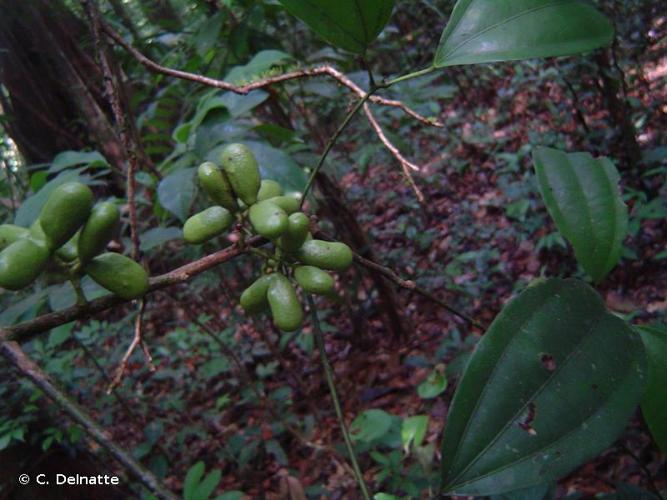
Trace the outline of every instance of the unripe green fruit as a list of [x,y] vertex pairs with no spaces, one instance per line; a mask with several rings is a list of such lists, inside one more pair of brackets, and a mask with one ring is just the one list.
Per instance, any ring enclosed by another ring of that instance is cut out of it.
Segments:
[[45,268],[49,257],[49,253],[46,246],[34,241],[30,238],[22,238],[8,245],[0,254],[0,287],[10,290],[19,290],[33,283]]
[[97,255],[105,250],[107,245],[112,238],[118,226],[120,218],[119,210],[115,204],[110,202],[103,202],[94,206],[89,217],[81,231],[77,245],[79,259],[84,264]]
[[249,206],[257,202],[257,195],[261,184],[260,171],[256,160],[251,150],[246,146],[242,144],[230,144],[221,152],[221,164],[228,178],[235,193],[245,204]]
[[259,191],[257,195],[257,200],[261,201],[283,195],[283,190],[281,186],[278,182],[267,179],[263,179],[261,183]]
[[49,246],[47,238],[43,230],[39,218],[32,223],[29,229],[29,236],[33,241],[46,249],[47,251],[52,252],[53,249]]
[[57,249],[55,253],[57,257],[66,262],[72,262],[77,259],[78,255],[77,245],[80,234],[78,231],[70,240],[58,249]]
[[149,285],[148,276],[144,268],[139,264],[130,258],[120,254],[108,252],[95,257],[85,266],[85,272],[98,284],[121,298],[128,300],[140,298],[147,292]]
[[269,239],[275,239],[282,235],[286,230],[288,226],[288,217],[285,211],[273,203],[269,200],[265,200],[251,206],[249,212],[249,218],[252,225],[257,233]]
[[72,182],[63,184],[54,189],[44,206],[39,217],[40,223],[45,235],[47,243],[51,249],[59,248],[67,242],[87,220],[93,203],[93,192],[82,183]]
[[285,196],[279,196],[271,198],[267,201],[270,201],[284,210],[288,215],[296,212],[300,210],[300,203],[299,199],[287,195]]
[[300,259],[306,264],[333,271],[342,271],[348,268],[352,264],[353,256],[351,249],[346,244],[338,242],[329,242],[321,240],[311,240],[305,242],[300,249],[298,254]]
[[185,223],[183,229],[184,238],[188,243],[195,244],[201,244],[221,234],[233,224],[234,218],[228,210],[220,206],[214,206],[190,217]]
[[309,233],[309,218],[302,212],[297,212],[292,214],[288,218],[288,226],[284,234],[280,238],[278,245],[281,249],[287,252],[295,252],[303,245]]
[[295,330],[301,326],[303,319],[303,312],[295,290],[289,280],[284,276],[280,274],[275,274],[274,278],[270,281],[267,293],[267,298],[272,315],[274,324],[281,330],[286,332],[290,332]]
[[19,239],[24,238],[29,236],[29,230],[23,227],[18,226],[11,224],[2,224],[0,227],[0,250],[5,248]]
[[238,211],[238,206],[232,186],[225,173],[212,162],[205,162],[200,165],[198,169],[198,178],[201,186],[210,198],[217,204],[233,212]]
[[248,287],[242,294],[240,298],[240,304],[247,314],[255,314],[263,311],[268,308],[268,304],[267,293],[269,285],[275,274],[269,274],[261,277]]
[[317,267],[311,266],[298,266],[294,272],[295,281],[307,292],[320,295],[327,295],[333,292],[335,283],[333,277],[328,273]]

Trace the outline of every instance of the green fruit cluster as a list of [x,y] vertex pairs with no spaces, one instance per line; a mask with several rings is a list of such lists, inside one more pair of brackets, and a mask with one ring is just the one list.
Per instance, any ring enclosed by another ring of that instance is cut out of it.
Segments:
[[144,268],[133,260],[118,253],[103,253],[118,227],[120,218],[117,206],[110,202],[94,203],[93,193],[86,185],[76,182],[61,184],[50,194],[37,219],[29,229],[9,224],[0,225],[0,287],[16,291],[31,285],[45,269],[50,261],[66,272],[72,280],[78,280],[83,274],[87,274],[100,285],[118,296],[129,300],[143,296],[148,289],[148,276]]
[[194,215],[185,222],[183,230],[185,241],[194,244],[201,244],[223,234],[236,221],[248,232],[260,235],[271,241],[273,251],[256,250],[264,260],[264,274],[248,287],[241,295],[240,302],[247,314],[255,314],[266,311],[270,312],[275,325],[281,330],[289,332],[299,328],[303,320],[303,310],[294,284],[298,285],[304,292],[328,296],[334,295],[335,281],[329,271],[343,271],[351,265],[353,258],[350,248],[346,244],[313,239],[310,230],[310,220],[301,210],[301,197],[299,193],[285,194],[280,184],[275,181],[261,178],[258,164],[251,150],[241,144],[230,144],[221,152],[219,166],[212,162],[205,162],[198,168],[198,178],[201,188],[216,205]]

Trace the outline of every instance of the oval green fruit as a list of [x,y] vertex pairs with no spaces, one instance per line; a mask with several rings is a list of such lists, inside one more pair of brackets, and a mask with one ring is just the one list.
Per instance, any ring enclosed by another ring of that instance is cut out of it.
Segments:
[[41,212],[39,219],[48,244],[51,249],[59,248],[67,242],[86,221],[90,213],[93,203],[93,193],[86,185],[76,182],[70,182],[58,186],[50,195]]
[[201,244],[221,234],[233,224],[234,218],[228,210],[220,206],[213,206],[198,213],[189,218],[185,223],[183,229],[184,239],[191,244]]
[[198,169],[198,177],[200,185],[210,198],[217,204],[233,212],[237,211],[239,208],[230,182],[225,173],[216,165],[212,162],[203,162]]
[[47,249],[50,253],[52,250],[48,243],[47,237],[44,232],[42,228],[39,218],[32,223],[29,229],[29,236],[34,242]]
[[251,206],[249,212],[249,218],[252,225],[257,233],[269,239],[275,239],[282,235],[286,230],[288,226],[288,217],[285,211],[273,203],[269,200],[265,200]]
[[23,227],[18,226],[11,224],[2,224],[0,227],[0,251],[21,238],[29,237],[30,233],[29,230]]
[[57,249],[55,253],[57,257],[66,262],[72,262],[77,259],[78,255],[77,245],[80,234],[78,231],[70,240],[58,249]]
[[80,233],[77,245],[79,258],[82,263],[86,263],[91,259],[105,250],[107,245],[112,238],[118,226],[120,218],[119,210],[115,204],[111,202],[103,202],[94,206],[89,217]]
[[247,314],[255,314],[263,311],[267,309],[268,305],[267,293],[269,285],[275,275],[272,274],[267,274],[258,279],[243,292],[240,298],[240,304]]
[[284,234],[280,238],[278,245],[281,249],[287,252],[295,252],[303,245],[309,233],[309,228],[310,222],[307,216],[302,212],[297,212],[292,214],[288,218],[288,226]]
[[294,272],[295,281],[307,292],[320,295],[327,295],[333,292],[335,284],[334,278],[328,273],[317,267],[311,266],[298,266]]
[[305,242],[299,251],[299,258],[306,264],[324,269],[335,271],[342,271],[348,268],[352,264],[353,256],[351,249],[346,244],[338,242],[330,242],[315,239]]
[[295,290],[289,280],[284,276],[280,274],[275,274],[274,278],[270,281],[267,293],[267,298],[272,315],[274,324],[281,330],[287,332],[293,331],[300,327],[303,321],[303,312]]
[[280,184],[273,180],[267,179],[263,179],[261,183],[259,191],[257,195],[257,200],[261,201],[283,195],[283,190]]
[[0,252],[0,287],[10,290],[19,290],[26,287],[35,281],[45,268],[49,257],[49,253],[45,246],[34,241],[30,238],[22,238],[10,244],[10,245]]
[[259,167],[252,151],[246,146],[242,144],[230,144],[221,152],[221,164],[228,178],[235,193],[245,204],[249,206],[257,202],[257,197],[261,182]]
[[138,263],[126,256],[116,253],[107,252],[95,257],[84,267],[86,273],[98,284],[121,298],[128,300],[140,298],[148,291],[149,285],[148,275],[144,268]]
[[300,200],[292,196],[286,195],[284,196],[279,196],[271,198],[267,201],[270,201],[281,208],[289,215],[296,212],[300,210]]

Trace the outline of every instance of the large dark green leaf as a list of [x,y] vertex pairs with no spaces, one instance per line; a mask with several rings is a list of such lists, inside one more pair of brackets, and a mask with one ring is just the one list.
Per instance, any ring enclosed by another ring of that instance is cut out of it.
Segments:
[[363,53],[370,43],[374,41],[390,18],[394,4],[394,0],[279,0],[286,10],[303,21],[314,31],[332,45],[356,53]]
[[646,349],[648,369],[648,381],[647,388],[641,403],[642,412],[653,437],[663,453],[667,453],[667,401],[665,385],[667,381],[667,326],[637,326]]
[[589,51],[609,44],[613,36],[613,27],[607,19],[590,5],[578,0],[459,0],[443,33],[434,60],[435,67],[525,59],[530,58],[568,55]]
[[449,494],[476,495],[498,494],[555,480],[600,452],[617,438],[639,401],[644,383],[644,349],[636,333],[619,318],[608,312],[596,292],[582,281],[552,279],[537,282],[509,303],[495,320],[476,348],[454,397],[446,425],[442,451],[443,461],[443,491]]
[[603,279],[618,262],[621,255],[622,243],[627,234],[628,226],[627,208],[623,202],[618,189],[619,175],[613,163],[607,158],[594,159],[589,153],[577,153],[567,154],[558,150],[547,148],[538,148],[534,154],[534,161],[541,192],[548,210],[560,232],[573,246],[577,259],[588,274],[597,282]]

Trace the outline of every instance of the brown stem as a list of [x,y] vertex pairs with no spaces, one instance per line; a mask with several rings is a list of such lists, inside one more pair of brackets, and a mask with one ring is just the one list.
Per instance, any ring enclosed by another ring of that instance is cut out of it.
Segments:
[[111,439],[105,430],[93,420],[90,415],[52,382],[50,378],[34,361],[30,359],[16,342],[1,342],[0,347],[1,354],[25,376],[29,379],[51,399],[58,405],[63,408],[72,420],[79,424],[90,437],[109,452],[113,457],[154,494],[163,499],[176,500],[178,497],[166,488],[152,473],[116,444]]
[[412,291],[437,304],[451,313],[467,322],[471,325],[483,331],[486,329],[483,325],[471,317],[464,313],[459,311],[434,295],[430,292],[420,287],[413,281],[403,279],[391,269],[376,263],[355,253],[354,259],[357,263],[387,278],[400,287]]
[[90,20],[97,54],[104,78],[105,92],[113,113],[116,127],[125,151],[124,152],[128,160],[126,189],[129,208],[132,249],[131,255],[134,260],[139,260],[140,250],[137,222],[136,193],[136,175],[138,163],[138,148],[128,127],[124,111],[121,104],[121,97],[100,35],[100,20],[98,11],[92,0],[85,0],[84,5]]
[[[298,79],[322,76],[332,77],[361,97],[365,96],[365,91],[342,73],[331,66],[320,66],[308,69],[303,69],[267,78],[261,79],[245,85],[235,85],[228,82],[196,74],[165,67],[150,59],[124,40],[122,36],[104,23],[100,23],[101,28],[114,42],[122,47],[141,64],[151,71],[172,77],[194,82],[211,87],[229,91],[243,95],[255,90]],[[425,117],[410,108],[401,101],[389,99],[378,96],[371,96],[370,101],[381,105],[398,108],[416,120],[426,125],[438,127],[445,126],[439,121]]]

